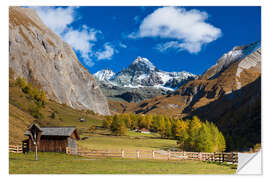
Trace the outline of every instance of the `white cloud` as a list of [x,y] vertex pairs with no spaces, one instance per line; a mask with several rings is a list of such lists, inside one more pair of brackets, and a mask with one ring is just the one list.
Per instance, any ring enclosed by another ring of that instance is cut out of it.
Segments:
[[119,45],[121,48],[127,48],[127,45],[120,42]]
[[186,50],[191,53],[196,53],[200,51],[201,49],[202,44],[200,42],[196,43],[195,42],[193,43],[187,43],[175,41],[170,41],[168,42],[161,44],[163,43],[161,43],[156,46],[155,49],[159,50],[160,52],[164,52],[170,49],[173,49],[177,51],[181,51]]
[[114,48],[108,43],[107,42],[104,46],[104,50],[102,51],[100,51],[96,52],[96,56],[98,60],[111,59],[115,52]]
[[45,24],[49,27],[56,33],[59,35],[65,31],[68,26],[69,25],[74,21],[75,13],[75,7],[69,7],[65,8],[57,7],[59,8],[49,7],[44,6],[42,7],[33,7],[31,8],[35,9],[39,16]]
[[161,50],[165,51],[166,49],[173,48],[179,50],[186,50],[191,53],[198,53],[201,49],[202,45],[209,43],[215,40],[221,36],[221,30],[206,22],[208,18],[208,14],[206,12],[202,12],[198,10],[193,9],[188,11],[183,8],[171,7],[164,7],[156,10],[151,14],[144,18],[140,26],[138,31],[132,33],[127,37],[132,38],[157,37],[166,39],[170,39],[172,40],[162,45],[158,45]]
[[93,59],[97,58],[97,60],[106,59],[111,59],[113,55],[118,50],[115,50],[107,43],[104,44],[104,51],[99,50],[96,52],[92,49],[96,44],[98,39],[97,35],[102,33],[101,31],[93,28],[89,28],[88,26],[84,25],[77,29],[75,29],[70,25],[77,20],[76,18],[77,16],[75,10],[78,8],[74,7],[69,7],[65,8],[57,7],[58,8],[52,7],[30,7],[35,9],[38,14],[44,23],[46,25],[50,28],[56,33],[61,36],[63,40],[73,47],[73,49],[81,55],[85,64],[90,67],[94,65]]
[[97,39],[96,35],[101,32],[94,29],[89,29],[87,26],[83,25],[83,29],[81,30],[75,30],[71,28],[63,35],[64,42],[65,41],[72,46],[75,50],[80,52],[81,56],[84,58],[84,62],[89,66],[95,65],[94,64],[92,61],[90,56],[92,55],[92,47],[96,44],[94,43]]

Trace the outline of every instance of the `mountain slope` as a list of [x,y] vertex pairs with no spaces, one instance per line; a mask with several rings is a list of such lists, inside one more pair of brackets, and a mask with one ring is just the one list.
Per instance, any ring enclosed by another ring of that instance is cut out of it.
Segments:
[[48,97],[60,103],[65,104],[73,108],[80,109],[90,109],[97,113],[108,115],[110,113],[106,99],[95,80],[95,79],[80,63],[71,47],[53,32],[45,26],[34,10],[29,8],[13,7],[9,7],[9,66],[15,73],[15,77],[23,77],[28,81],[44,89]]
[[[207,72],[211,71],[212,67],[208,70],[206,72],[201,78],[192,80],[188,82],[170,95],[162,96],[151,99],[149,101],[145,101],[149,104],[142,109],[139,104],[136,110],[142,113],[147,113],[151,112],[155,113],[160,110],[162,111],[169,104],[167,103],[179,105],[179,108],[170,108],[172,109],[176,109],[177,113],[173,113],[182,115],[207,104],[227,94],[232,93],[253,82],[260,77],[261,73],[261,50],[259,46],[256,50],[242,59],[232,63],[214,78],[206,79]],[[159,106],[157,106],[157,102],[159,102]],[[152,109],[150,112],[148,109]],[[156,105],[153,109],[151,108]],[[171,113],[168,109],[167,111]]]
[[[25,93],[22,87],[20,87],[14,79],[14,75],[12,70],[10,70],[9,83],[9,144],[13,144],[17,145],[21,144],[26,137],[24,133],[29,126],[34,122],[35,122],[42,126],[76,126],[80,134],[88,131],[89,127],[94,126],[101,126],[103,121],[102,115],[101,117],[88,110],[80,110],[74,109],[64,104],[60,104],[52,100],[47,100],[43,107],[37,108],[40,114],[40,118],[36,119],[32,113],[36,106],[35,100],[31,97],[29,93]],[[83,117],[86,120],[83,123],[78,120]]]
[[260,111],[261,105],[261,49],[259,45],[243,58],[234,61],[230,63],[220,71],[213,75],[208,76],[209,72],[213,72],[211,67],[201,78],[190,81],[171,94],[156,97],[142,102],[135,106],[126,108],[126,112],[131,112],[147,114],[147,113],[156,114],[165,114],[172,115],[184,118],[189,118],[194,115],[196,115],[202,120],[213,121],[222,131],[226,137],[228,150],[241,150],[252,146],[260,142],[260,129],[261,115]]
[[232,49],[232,50],[224,54],[217,62],[217,63],[207,70],[202,76],[203,79],[207,79],[214,78],[217,76],[228,67],[235,62],[239,61],[243,59],[254,52],[258,49],[259,49],[261,45],[260,41],[258,41],[247,45],[241,46],[237,46]]

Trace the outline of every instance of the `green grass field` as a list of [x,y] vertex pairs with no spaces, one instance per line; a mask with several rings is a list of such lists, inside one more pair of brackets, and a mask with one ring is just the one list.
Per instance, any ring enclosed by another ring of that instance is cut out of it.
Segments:
[[102,159],[88,158],[76,156],[68,155],[60,153],[38,153],[39,160],[37,161],[34,160],[34,154],[30,153],[25,155],[21,154],[10,153],[9,158],[9,173],[12,174],[234,174],[236,170],[228,165],[220,165],[197,161],[178,161],[156,160],[145,160],[123,159],[116,158]]
[[108,149],[112,150],[113,149],[118,150],[122,149],[135,151],[136,150],[161,150],[159,149],[166,150],[176,148],[177,148],[177,145],[176,140],[165,139],[161,139],[159,133],[144,134],[136,132],[130,131],[128,132],[126,136],[113,136],[111,135],[109,130],[105,130],[103,129],[101,130],[97,130],[94,135],[93,133],[92,135],[86,134],[81,135],[81,137],[88,137],[88,139],[78,141],[78,144],[80,148],[85,149],[101,149],[103,150]]

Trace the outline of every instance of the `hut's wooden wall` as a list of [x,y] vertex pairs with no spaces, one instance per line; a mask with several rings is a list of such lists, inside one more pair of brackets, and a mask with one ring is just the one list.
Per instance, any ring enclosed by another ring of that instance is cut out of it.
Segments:
[[[40,140],[38,144],[38,151],[43,152],[65,152],[68,145],[67,137],[48,136],[47,136],[41,136]],[[34,149],[35,147],[33,143],[32,140],[30,140],[29,147],[30,150],[32,151],[36,150]]]

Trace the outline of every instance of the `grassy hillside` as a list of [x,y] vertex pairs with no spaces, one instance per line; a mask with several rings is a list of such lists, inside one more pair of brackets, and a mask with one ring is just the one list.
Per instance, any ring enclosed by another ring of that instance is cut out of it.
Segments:
[[[16,82],[11,75],[9,80],[10,84],[9,91],[9,141],[10,144],[20,144],[23,139],[25,139],[24,133],[27,128],[31,123],[36,122],[43,126],[75,126],[79,129],[79,133],[87,131],[92,125],[98,126],[102,125],[102,116],[96,115],[89,111],[83,111],[73,109],[68,106],[64,104],[60,104],[54,101],[50,100],[46,102],[45,106],[40,109],[40,113],[43,114],[41,118],[37,119],[33,117],[30,112],[30,109],[35,106],[35,102],[29,96],[29,94],[23,92],[21,88],[16,84]],[[81,117],[85,118],[85,122],[80,122],[79,119]]]
[[34,161],[34,153],[29,153],[25,155],[21,154],[10,153],[9,160],[9,173],[12,174],[234,174],[236,169],[234,169],[228,165],[222,165],[214,164],[198,161],[184,161],[150,160],[121,159],[117,158],[99,159],[97,158],[91,159],[83,157],[69,155],[58,153],[39,153],[38,155],[39,161]]

